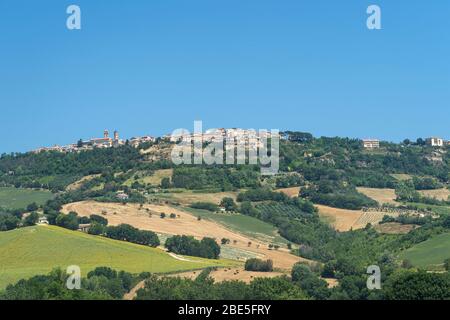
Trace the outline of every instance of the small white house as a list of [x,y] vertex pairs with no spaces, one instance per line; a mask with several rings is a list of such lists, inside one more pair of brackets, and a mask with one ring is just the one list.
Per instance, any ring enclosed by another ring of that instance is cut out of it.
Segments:
[[40,216],[42,217],[39,217],[37,224],[40,225],[46,225],[44,224],[48,225],[49,224],[48,219],[44,216]]

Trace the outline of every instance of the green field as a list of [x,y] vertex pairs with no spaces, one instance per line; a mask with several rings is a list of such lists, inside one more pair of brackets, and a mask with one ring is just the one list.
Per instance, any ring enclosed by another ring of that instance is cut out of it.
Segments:
[[136,273],[145,271],[155,273],[164,273],[204,268],[210,266],[224,266],[236,264],[229,260],[211,260],[194,257],[186,257],[189,261],[181,261],[170,256],[161,249],[148,247],[101,237],[93,236],[76,231],[72,231],[53,226],[36,226],[34,227],[22,228],[7,232],[0,232],[0,289],[23,278],[27,278],[39,274],[46,274],[56,267],[65,268],[70,265],[78,265],[81,269],[83,275],[99,266],[108,266],[115,269]]
[[405,250],[400,256],[402,259],[406,259],[410,260],[415,267],[422,267],[430,269],[437,269],[441,268],[443,263],[445,259],[450,258],[450,233],[446,233],[435,236],[428,240],[418,244],[409,249]]
[[437,214],[442,215],[450,215],[450,206],[443,206],[431,205],[420,203],[407,203],[405,204],[410,204],[422,209],[430,209]]
[[270,224],[253,217],[239,214],[215,213],[209,211],[190,208],[180,208],[194,215],[217,222],[232,230],[241,233],[250,237],[259,239],[269,243],[286,244],[289,242],[280,236],[277,231],[277,228]]
[[17,188],[9,187],[0,187],[0,208],[9,209],[19,209],[26,208],[30,204],[34,202],[39,205],[43,204],[50,199],[53,198],[53,194],[49,191],[43,190],[38,190]]

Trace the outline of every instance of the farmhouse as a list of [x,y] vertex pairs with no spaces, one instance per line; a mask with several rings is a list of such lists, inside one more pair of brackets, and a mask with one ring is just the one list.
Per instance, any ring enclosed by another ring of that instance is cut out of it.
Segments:
[[48,225],[49,223],[46,217],[44,216],[40,217],[39,218],[37,224],[40,225],[44,225],[44,224]]
[[365,149],[378,149],[380,146],[380,141],[377,139],[363,139],[363,145]]
[[128,200],[129,198],[129,197],[126,193],[122,192],[120,192],[116,194],[116,198],[123,201],[124,200]]

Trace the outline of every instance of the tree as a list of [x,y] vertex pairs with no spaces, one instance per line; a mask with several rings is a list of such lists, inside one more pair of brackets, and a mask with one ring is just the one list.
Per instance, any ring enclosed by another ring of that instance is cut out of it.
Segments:
[[171,252],[184,255],[196,256],[205,258],[214,259],[218,259],[220,254],[220,247],[213,238],[203,238],[200,242],[191,236],[179,235],[171,237],[166,240],[165,247]]
[[429,273],[423,270],[417,272],[406,270],[396,272],[388,278],[383,288],[384,298],[391,300],[437,300],[450,299],[450,273]]
[[272,260],[268,260],[264,261],[260,259],[254,258],[252,258],[245,261],[245,270],[247,271],[268,272],[272,272],[273,270],[273,262]]
[[224,197],[221,202],[220,205],[225,208],[225,210],[230,212],[235,211],[237,211],[237,206],[233,199],[229,197]]
[[101,224],[97,222],[93,222],[89,228],[88,233],[92,235],[103,235],[105,231],[105,225]]
[[27,211],[30,212],[35,211],[39,209],[39,206],[34,202],[30,204],[27,207]]
[[0,232],[3,231],[7,231],[15,229],[19,226],[20,220],[20,219],[11,214],[7,213],[0,213]]
[[79,228],[79,224],[78,220],[77,213],[73,212],[68,212],[70,213],[66,215],[62,213],[60,213],[56,218],[56,225],[65,228],[72,230],[76,230]]
[[449,258],[445,260],[444,263],[444,267],[446,271],[450,271],[450,258]]
[[35,212],[31,212],[25,219],[24,222],[24,226],[31,226],[36,225],[39,219],[39,214]]
[[166,177],[162,178],[162,179],[160,184],[162,189],[169,189],[171,186],[170,178]]
[[108,225],[108,220],[105,218],[101,216],[93,214],[94,215],[90,215],[90,219],[94,224],[94,222],[104,226]]

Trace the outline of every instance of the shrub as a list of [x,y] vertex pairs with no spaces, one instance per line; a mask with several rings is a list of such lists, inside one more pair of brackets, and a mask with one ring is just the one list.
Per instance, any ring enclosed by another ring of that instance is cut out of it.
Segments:
[[272,260],[268,260],[264,261],[260,259],[255,258],[251,258],[246,261],[245,266],[245,270],[248,271],[266,272],[270,272],[273,271],[273,262]]

